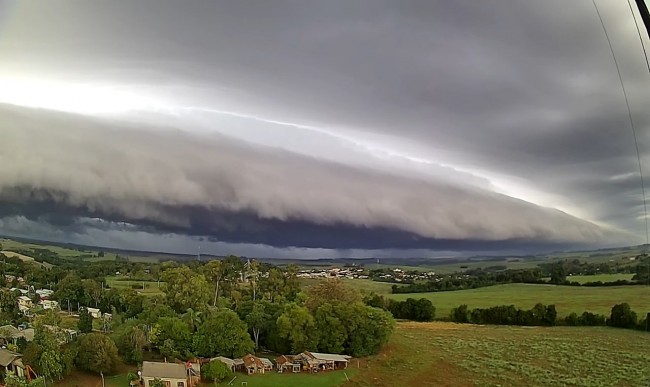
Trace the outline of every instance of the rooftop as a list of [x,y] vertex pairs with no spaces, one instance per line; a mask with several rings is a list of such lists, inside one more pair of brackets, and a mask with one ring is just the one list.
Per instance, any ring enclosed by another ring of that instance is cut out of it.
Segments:
[[142,378],[161,378],[182,379],[186,379],[187,376],[186,371],[186,367],[184,364],[155,362],[144,361],[142,367]]

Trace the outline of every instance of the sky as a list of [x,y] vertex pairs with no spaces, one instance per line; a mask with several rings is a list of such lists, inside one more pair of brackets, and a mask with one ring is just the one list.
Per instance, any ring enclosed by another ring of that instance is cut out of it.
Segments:
[[[633,136],[616,68],[593,4],[586,0],[394,1],[372,0],[338,1],[125,1],[96,2],[65,0],[27,2],[0,0],[0,235],[130,249],[290,258],[345,257],[437,257],[473,254],[517,254],[638,244],[646,241],[642,193]],[[650,78],[630,9],[625,2],[597,1],[627,90],[645,176],[650,142]]]

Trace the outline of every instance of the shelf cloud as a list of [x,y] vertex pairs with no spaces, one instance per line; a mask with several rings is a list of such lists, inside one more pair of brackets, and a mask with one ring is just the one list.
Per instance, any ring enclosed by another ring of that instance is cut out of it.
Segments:
[[[199,240],[209,252],[280,256],[406,255],[472,252],[523,252],[643,242],[645,233],[636,154],[615,69],[598,20],[586,3],[500,1],[489,4],[438,1],[376,2],[279,2],[227,3],[208,1],[182,5],[174,2],[18,3],[0,1],[7,16],[0,25],[0,234],[139,249],[189,251]],[[642,102],[650,100],[650,84],[627,5],[606,4],[603,11],[628,89],[644,164],[649,142],[650,115]]]

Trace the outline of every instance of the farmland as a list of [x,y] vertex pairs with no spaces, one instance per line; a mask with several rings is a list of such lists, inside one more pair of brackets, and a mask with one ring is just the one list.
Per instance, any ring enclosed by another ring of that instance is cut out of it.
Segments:
[[[368,386],[513,386],[517,385],[540,386],[596,386],[600,385],[639,386],[650,378],[650,370],[646,366],[650,360],[650,335],[642,332],[602,327],[531,327],[483,326],[435,322],[431,323],[399,322],[390,341],[378,355],[352,362],[346,373],[351,380],[347,383],[344,372],[339,371],[313,375],[305,373],[294,375],[272,373],[249,376],[238,372],[234,385],[246,381],[250,387],[267,387],[301,385],[320,387],[351,386],[361,387]],[[95,374],[76,372],[56,386],[100,386],[100,378]],[[134,367],[120,367],[120,375],[106,377],[107,386],[123,385],[126,373]],[[201,386],[213,386],[211,382]]]
[[539,303],[556,305],[559,316],[564,316],[573,312],[580,313],[587,311],[608,315],[613,305],[624,302],[629,303],[634,310],[645,313],[650,305],[650,288],[643,286],[589,287],[584,287],[526,284],[506,284],[474,289],[446,292],[417,293],[403,294],[392,294],[388,297],[398,300],[404,300],[408,298],[427,298],[436,306],[436,316],[447,316],[452,309],[462,304],[467,304],[469,308],[484,307],[513,304],[518,307],[528,309]]
[[650,378],[650,369],[646,366],[650,360],[650,334],[632,331],[602,327],[594,328],[554,327],[550,328],[532,327],[458,325],[450,323],[410,323],[400,323],[390,342],[381,353],[362,362],[359,372],[348,385],[357,386],[393,386],[397,385],[414,386],[512,386],[516,385],[539,386],[588,386],[607,385],[630,386],[645,385]]

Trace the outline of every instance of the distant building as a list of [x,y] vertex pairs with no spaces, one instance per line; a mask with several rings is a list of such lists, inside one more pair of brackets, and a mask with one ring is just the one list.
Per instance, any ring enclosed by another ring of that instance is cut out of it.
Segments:
[[19,296],[18,299],[18,307],[20,311],[24,313],[30,309],[34,306],[32,301],[29,297],[25,296]]

